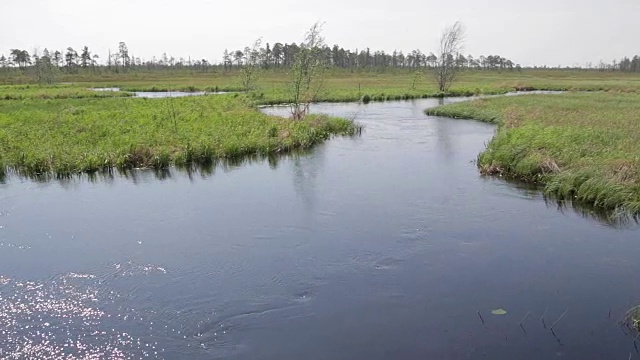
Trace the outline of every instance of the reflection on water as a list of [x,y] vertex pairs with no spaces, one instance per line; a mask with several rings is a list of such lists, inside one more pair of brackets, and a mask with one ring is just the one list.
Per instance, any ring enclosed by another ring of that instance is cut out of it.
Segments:
[[[198,91],[189,92],[181,91],[159,91],[147,92],[133,91],[132,93],[134,97],[145,98],[170,98],[181,97],[194,96],[213,95],[217,95],[228,94],[229,92],[216,91],[212,92]],[[112,87],[110,88],[89,88],[89,90],[101,92],[119,92],[122,90],[120,88]]]
[[308,209],[313,209],[317,195],[316,184],[316,180],[318,176],[322,171],[326,160],[325,157],[324,145],[320,145],[312,152],[303,157],[297,156],[292,158],[293,181],[296,192]]
[[135,97],[144,98],[173,98],[177,97],[198,96],[208,95],[223,94],[227,94],[224,92],[219,93],[201,92],[192,92],[170,91],[165,92],[133,92]]
[[[63,359],[78,359],[101,358],[118,359],[145,358],[160,358],[163,349],[158,348],[158,342],[145,341],[131,333],[126,319],[137,315],[137,313],[114,306],[121,295],[105,288],[104,283],[105,279],[96,279],[96,275],[69,273],[46,281],[31,281],[0,277],[0,323],[4,324],[0,330],[0,342],[3,353],[11,358]],[[129,269],[120,276],[133,276],[146,273],[146,269]],[[137,335],[144,336],[144,332]]]
[[[208,163],[190,164],[157,169],[108,169],[101,171],[61,176],[50,174],[25,174],[9,170],[7,175],[11,179],[22,181],[32,181],[45,184],[52,182],[56,182],[65,187],[71,187],[76,184],[86,181],[94,183],[112,183],[117,180],[128,180],[135,184],[146,183],[155,180],[169,180],[174,176],[183,174],[193,180],[197,178],[206,179],[215,175],[216,171],[229,172],[245,166],[267,162],[272,170],[276,170],[281,160],[293,159],[312,154],[315,149],[301,149],[279,154],[252,154],[239,157],[234,157],[219,159],[215,159]],[[0,177],[0,184],[3,184],[7,177]]]
[[100,92],[119,92],[120,90],[120,88],[114,87],[109,87],[105,88],[89,88],[88,90]]
[[[590,213],[560,212],[534,188],[479,176],[473,160],[496,129],[489,124],[424,116],[422,110],[439,102],[434,100],[361,104],[320,104],[314,109],[334,115],[356,114],[367,130],[360,138],[336,138],[306,153],[231,161],[200,168],[118,172],[40,182],[11,175],[0,190],[0,358],[11,358],[310,359],[475,359],[628,358],[634,351],[633,335],[624,332],[617,321],[639,300],[640,245],[631,223],[612,228]],[[504,308],[504,316],[491,313]]]
[[556,208],[561,214],[570,211],[576,213],[587,219],[593,220],[612,227],[620,229],[638,229],[640,226],[639,220],[637,215],[632,215],[625,211],[615,210],[608,211],[599,209],[583,204],[570,202],[570,201],[551,199],[544,197],[545,202],[549,208]]

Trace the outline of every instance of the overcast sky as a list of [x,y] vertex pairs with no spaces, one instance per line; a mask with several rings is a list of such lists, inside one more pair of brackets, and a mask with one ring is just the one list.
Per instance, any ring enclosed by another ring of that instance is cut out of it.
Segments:
[[34,48],[65,49],[71,45],[77,50],[85,45],[104,59],[108,49],[115,50],[119,41],[125,41],[134,56],[148,59],[166,52],[176,57],[188,57],[218,62],[225,48],[236,49],[249,45],[257,38],[262,37],[264,42],[299,42],[307,28],[317,20],[325,21],[324,34],[328,45],[337,44],[351,50],[369,47],[391,52],[395,49],[407,52],[417,48],[427,53],[435,50],[442,29],[460,19],[468,29],[464,52],[476,55],[498,54],[524,65],[583,65],[587,62],[611,61],[622,57],[640,53],[640,0],[453,0],[328,0],[316,1],[294,0],[100,0],[0,0],[0,54],[6,54],[14,47],[32,52]]

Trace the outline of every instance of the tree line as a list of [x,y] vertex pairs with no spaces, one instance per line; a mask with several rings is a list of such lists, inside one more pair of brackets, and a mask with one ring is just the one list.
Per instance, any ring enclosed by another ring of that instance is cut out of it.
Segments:
[[11,67],[16,67],[22,69],[32,65],[36,66],[39,61],[48,62],[57,67],[65,67],[72,68],[78,66],[85,67],[97,65],[98,55],[92,55],[87,46],[82,48],[80,55],[71,47],[67,48],[65,53],[56,50],[52,52],[45,48],[41,54],[36,51],[31,55],[27,50],[11,49],[8,58],[0,54],[0,67],[4,68]]
[[[116,51],[109,51],[105,58],[101,59],[99,55],[92,53],[87,45],[76,51],[72,46],[63,51],[44,49],[41,53],[37,51],[31,53],[23,49],[10,49],[8,56],[0,53],[0,69],[23,69],[32,68],[44,70],[49,68],[66,73],[76,73],[81,69],[87,69],[111,72],[125,72],[132,69],[155,70],[169,68],[187,68],[206,72],[213,68],[221,67],[226,70],[241,68],[249,63],[256,64],[263,69],[274,69],[291,68],[294,64],[296,57],[301,50],[301,44],[277,43],[271,45],[247,47],[231,51],[225,50],[220,62],[210,62],[205,59],[193,60],[189,57],[176,58],[165,53],[160,56],[145,60],[131,54],[125,42],[120,42]],[[409,52],[395,51],[388,53],[383,50],[371,50],[370,48],[351,50],[335,45],[331,47],[323,45],[317,49],[319,56],[328,66],[347,69],[376,69],[395,68],[406,69],[435,68],[441,60],[455,63],[458,67],[470,69],[509,71],[523,69],[519,64],[500,55],[486,55],[475,56],[458,53],[449,55],[454,58],[440,59],[432,52],[427,54],[418,49]],[[552,69],[568,68],[577,69],[593,69],[605,71],[640,72],[640,56],[636,55],[607,63],[601,62],[596,65],[588,63],[583,66],[563,67],[544,66],[541,68]]]
[[[65,51],[51,51],[46,48],[41,53],[35,52],[31,54],[25,49],[11,49],[8,57],[0,54],[0,67],[24,69],[42,62],[47,63],[67,73],[73,73],[86,68],[94,69],[98,67],[115,72],[125,71],[134,68],[159,69],[168,67],[175,68],[186,67],[200,69],[205,69],[218,66],[228,70],[241,67],[254,60],[264,69],[275,68],[291,68],[303,44],[276,43],[272,46],[268,43],[264,46],[240,49],[232,51],[225,50],[221,62],[211,63],[205,59],[195,60],[173,57],[166,54],[146,60],[131,55],[125,42],[120,42],[117,51],[109,51],[104,61],[100,63],[100,56],[93,54],[86,45],[78,51],[69,46]],[[438,62],[438,57],[433,53],[427,54],[418,49],[405,53],[401,51],[386,52],[382,50],[372,50],[368,48],[361,50],[349,50],[337,45],[331,47],[324,45],[317,49],[320,57],[330,66],[348,69],[377,68],[434,68]],[[455,61],[462,66],[471,69],[506,70],[515,70],[521,68],[518,64],[499,55],[479,56],[456,54]]]
[[615,70],[619,70],[625,72],[640,72],[640,58],[637,54],[631,58],[625,57],[618,62],[614,61],[612,65]]
[[[405,53],[397,50],[387,54],[384,50],[373,50],[369,48],[353,51],[334,45],[333,47],[325,46],[318,49],[321,58],[331,66],[340,68],[434,68],[438,63],[438,57],[432,52],[427,54],[418,49]],[[268,43],[264,46],[257,49],[246,47],[242,50],[224,51],[222,61],[223,68],[228,69],[245,65],[252,59],[257,58],[262,68],[286,68],[291,67],[301,47],[295,43],[288,44],[276,43],[272,46]],[[520,65],[499,55],[480,56],[476,58],[472,55],[455,54],[455,60],[460,66],[473,69],[508,70],[520,69]]]
[[74,73],[81,69],[92,69],[101,68],[101,70],[110,70],[114,72],[126,71],[128,69],[145,66],[152,68],[167,66],[171,67],[188,66],[198,67],[211,65],[208,61],[204,59],[200,61],[191,62],[191,59],[187,62],[182,58],[178,60],[165,54],[159,59],[153,57],[152,60],[144,61],[130,54],[126,43],[120,41],[117,51],[113,52],[110,49],[104,62],[99,62],[100,56],[91,52],[88,46],[84,46],[77,52],[72,46],[63,51],[51,51],[46,48],[41,52],[35,50],[31,55],[27,50],[19,49],[11,49],[8,56],[0,53],[0,68],[7,69],[17,69],[24,70],[30,67],[37,67],[44,64],[52,66],[59,70],[69,73]]

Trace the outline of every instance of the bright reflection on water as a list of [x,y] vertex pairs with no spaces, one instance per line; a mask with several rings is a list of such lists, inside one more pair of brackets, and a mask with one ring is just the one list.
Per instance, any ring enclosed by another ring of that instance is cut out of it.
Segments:
[[[368,104],[321,104],[315,110],[355,118],[367,127],[362,137],[334,139],[306,154],[222,164],[213,168],[163,172],[135,171],[128,174],[36,182],[10,176],[0,188],[0,358],[87,359],[109,358],[210,359],[537,359],[638,358],[630,336],[617,323],[627,309],[639,302],[640,245],[634,222],[612,226],[595,213],[568,211],[544,200],[536,190],[478,176],[473,160],[494,133],[494,127],[480,123],[423,116],[423,108],[437,104],[438,100]],[[551,333],[549,327],[566,311]],[[507,315],[490,314],[501,307]]]
[[[130,93],[132,93],[134,97],[145,98],[168,98],[183,97],[192,96],[215,95],[228,94],[228,92],[223,92],[219,91],[215,92],[193,91],[194,92],[176,91],[159,91],[147,92],[135,91]],[[89,90],[100,92],[117,92],[121,91],[121,88],[90,88]]]

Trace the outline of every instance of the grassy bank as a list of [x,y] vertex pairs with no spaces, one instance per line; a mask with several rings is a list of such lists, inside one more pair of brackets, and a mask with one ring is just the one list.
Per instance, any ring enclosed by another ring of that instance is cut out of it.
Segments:
[[58,85],[50,86],[28,85],[19,85],[17,86],[0,86],[0,100],[26,100],[35,99],[39,100],[56,99],[98,98],[123,97],[131,96],[131,94],[126,92],[98,91],[93,91],[83,87],[75,85]]
[[0,163],[25,175],[52,174],[62,176],[80,172],[91,172],[105,169],[143,167],[163,168],[171,164],[210,163],[216,159],[237,157],[254,154],[273,154],[311,146],[335,134],[352,134],[358,131],[357,125],[347,120],[320,116],[310,117],[303,122],[268,116],[259,112],[246,97],[237,95],[210,96],[164,99],[119,98],[3,101],[0,105]]
[[[93,87],[116,87],[132,91],[231,91],[239,89],[239,73],[218,71],[199,73],[183,71],[107,74],[62,74],[58,80],[71,83],[53,86],[21,85],[0,85],[0,163],[28,174],[52,172],[62,174],[116,167],[161,167],[171,163],[207,162],[213,159],[257,153],[266,154],[309,146],[333,134],[351,133],[358,130],[353,123],[342,120],[316,117],[301,123],[267,117],[255,109],[255,104],[276,104],[290,101],[289,87],[290,77],[285,71],[268,70],[262,73],[256,91],[243,95],[235,95],[151,100],[129,98],[126,92],[97,92],[86,89]],[[515,90],[543,89],[548,90],[605,90],[622,98],[635,98],[640,91],[640,75],[589,71],[527,70],[520,72],[471,71],[463,73],[448,95],[497,94]],[[441,96],[431,78],[412,70],[360,71],[333,69],[327,72],[319,101],[383,101]],[[519,98],[494,100],[499,105],[482,108],[477,105],[462,104],[451,111],[463,111],[465,117],[482,117],[498,120],[512,115],[501,113],[500,101],[524,101]],[[540,174],[526,170],[512,171],[513,175],[542,181]],[[554,163],[564,166],[572,160],[559,158],[553,158]],[[519,161],[518,169],[533,161],[529,158],[524,162]],[[590,116],[598,113],[590,114],[587,108],[582,113]],[[563,188],[557,194],[571,192]]]
[[475,119],[499,124],[499,130],[486,149],[478,158],[478,165],[483,173],[504,175],[526,181],[544,184],[544,193],[562,199],[586,203],[604,209],[615,209],[640,213],[640,108],[640,94],[585,93],[568,93],[560,95],[529,95],[483,99],[449,105],[427,110],[427,114],[460,118]]

